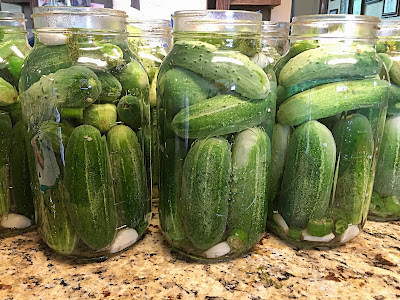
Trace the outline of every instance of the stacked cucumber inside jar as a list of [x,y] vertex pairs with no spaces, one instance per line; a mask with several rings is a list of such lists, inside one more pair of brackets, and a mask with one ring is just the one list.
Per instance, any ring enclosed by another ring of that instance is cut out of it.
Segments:
[[[136,242],[147,228],[151,216],[150,189],[146,172],[145,145],[142,132],[150,126],[148,95],[149,82],[145,70],[129,48],[124,32],[126,28],[126,16],[123,12],[103,9],[70,8],[63,7],[36,8],[33,17],[35,21],[35,46],[24,64],[19,85],[24,119],[30,128],[27,143],[37,222],[41,236],[48,246],[61,254],[87,258],[103,258],[123,250]],[[94,24],[95,28],[87,28],[85,24]],[[60,29],[53,24],[62,24],[64,28]]]
[[[261,51],[261,15],[257,13],[213,11],[199,12],[183,11],[174,13],[174,45],[161,66],[157,81],[158,107],[160,135],[160,196],[159,211],[161,227],[168,242],[180,252],[198,259],[228,259],[246,252],[259,241],[265,229],[268,192],[268,178],[271,145],[270,138],[275,120],[276,79],[268,67],[268,61]],[[205,33],[204,28],[212,29]]]
[[21,67],[25,57],[31,48],[27,45],[24,15],[19,13],[0,12],[0,236],[5,236],[17,234],[30,228],[34,220],[34,213],[32,195],[30,184],[25,144],[24,137],[26,133],[26,127],[21,120],[21,108],[18,95],[18,80],[20,76]]
[[386,95],[389,83],[387,73],[374,49],[379,18],[360,16],[305,16],[293,18],[290,51],[274,66],[278,78],[277,119],[272,140],[271,180],[270,184],[271,196],[269,208],[269,227],[283,238],[298,244],[315,246],[324,245],[330,246],[343,244],[357,235],[365,222],[367,216],[376,162],[376,154],[383,127],[386,108]]

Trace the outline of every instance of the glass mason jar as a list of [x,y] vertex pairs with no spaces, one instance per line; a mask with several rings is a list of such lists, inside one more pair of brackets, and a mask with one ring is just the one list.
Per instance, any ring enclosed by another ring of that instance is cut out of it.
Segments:
[[33,201],[32,192],[30,188],[26,150],[23,137],[26,133],[26,128],[22,121],[21,108],[18,96],[18,81],[22,65],[25,57],[30,49],[26,39],[25,19],[23,13],[0,12],[0,125],[0,237],[8,236],[20,233],[32,227],[34,216]]
[[400,166],[398,162],[398,158],[400,154],[400,77],[398,77],[400,70],[400,24],[398,20],[390,20],[381,23],[378,33],[377,52],[388,70],[391,84],[389,88],[387,115],[378,157],[376,169],[376,174],[369,212],[369,219],[379,221],[400,220]]
[[[145,137],[151,136],[151,147],[152,189],[152,194],[153,198],[158,198],[159,168],[159,152],[157,148],[157,133],[156,98],[156,82],[159,69],[162,62],[171,48],[172,41],[171,32],[171,23],[167,20],[128,20],[128,29],[129,35],[128,40],[131,50],[138,56],[144,67],[148,75],[150,84],[149,98],[151,115],[151,132],[147,132]],[[146,139],[148,143],[150,139]]]
[[145,70],[128,46],[125,13],[117,10],[74,7],[41,7],[34,9],[35,35],[35,46],[25,62],[21,72],[20,86],[23,118],[29,126],[28,149],[36,216],[40,234],[49,247],[62,254],[91,259],[102,259],[128,248],[142,236],[149,223],[151,212],[150,187],[145,163],[151,159],[145,159],[145,144],[140,130],[150,126],[148,95],[149,82]]
[[274,73],[268,68],[268,62],[261,48],[261,13],[238,11],[178,11],[173,15],[173,47],[161,66],[157,82],[157,86],[160,144],[160,196],[159,211],[161,227],[166,240],[177,250],[191,257],[203,260],[223,260],[232,258],[246,252],[259,241],[264,232],[268,194],[267,185],[270,157],[270,138],[275,120],[276,82]]
[[281,22],[263,21],[263,30],[262,47],[263,53],[267,56],[269,61],[272,66],[288,51],[289,47],[289,23],[285,22]]
[[272,140],[271,174],[270,189],[272,195],[269,206],[269,228],[285,239],[299,245],[310,246],[333,246],[343,244],[355,237],[360,231],[366,220],[371,196],[373,180],[379,143],[382,133],[387,104],[388,76],[382,62],[375,50],[376,36],[379,20],[375,17],[350,15],[313,15],[296,17],[291,25],[290,50],[276,65],[278,80],[277,119]]

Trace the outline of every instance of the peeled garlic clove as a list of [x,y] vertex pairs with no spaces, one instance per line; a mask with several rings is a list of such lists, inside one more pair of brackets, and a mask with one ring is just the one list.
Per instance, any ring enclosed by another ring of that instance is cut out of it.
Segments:
[[208,258],[217,258],[225,255],[229,253],[231,249],[230,248],[229,244],[225,241],[217,244],[213,246],[204,252],[205,256]]
[[116,236],[113,242],[110,247],[110,253],[116,253],[123,250],[127,248],[133,244],[137,241],[139,236],[136,230],[132,228],[124,228],[117,232]]
[[322,237],[313,236],[309,234],[307,230],[306,229],[302,231],[301,236],[302,240],[306,241],[319,242],[329,242],[335,238],[335,236],[332,232],[329,234]]
[[1,220],[0,225],[0,226],[4,228],[17,229],[21,229],[26,228],[32,225],[32,224],[31,220],[27,217],[23,215],[12,213],[10,213]]
[[38,33],[38,35],[37,35],[40,42],[46,45],[52,46],[53,45],[62,45],[66,44],[67,40],[67,36],[63,34],[57,33]]
[[350,240],[357,236],[360,230],[358,226],[359,225],[350,225],[340,237],[340,243],[345,243]]
[[263,53],[258,53],[249,59],[252,61],[256,64],[263,69],[268,66],[269,62],[268,57]]
[[281,230],[287,234],[289,230],[289,228],[286,222],[283,218],[279,213],[274,213],[273,215],[273,219],[277,225],[278,225]]

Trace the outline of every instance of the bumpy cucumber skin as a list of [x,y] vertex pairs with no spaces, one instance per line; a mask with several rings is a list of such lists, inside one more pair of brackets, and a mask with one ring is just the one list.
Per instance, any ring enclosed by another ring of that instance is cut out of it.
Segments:
[[141,98],[135,96],[129,95],[125,95],[127,96],[122,97],[118,104],[117,109],[118,116],[119,120],[123,122],[126,125],[130,127],[134,130],[138,130],[142,124],[142,110],[143,104]]
[[162,99],[160,105],[166,108],[167,112],[173,116],[182,109],[186,107],[200,102],[216,95],[219,93],[219,89],[213,85],[209,81],[193,72],[180,68],[173,68],[164,73],[164,75],[160,77],[158,84],[157,82],[159,97]]
[[341,218],[346,214],[349,224],[361,224],[364,216],[365,206],[368,206],[372,177],[372,160],[374,152],[374,140],[371,125],[366,117],[360,114],[353,114],[337,122],[332,130],[335,140],[337,148],[337,153],[340,160],[337,177],[334,201],[334,206],[342,210]]
[[224,51],[211,44],[197,41],[176,41],[165,61],[173,66],[184,68],[201,75],[207,79],[212,80],[230,90],[234,87],[235,92],[250,99],[262,99],[266,97],[269,92],[270,86],[268,78],[263,69],[250,60],[247,56],[238,52]]
[[111,128],[117,124],[117,107],[113,104],[108,103],[104,104],[94,104],[86,108],[83,113],[83,120],[84,124],[91,125],[99,129],[102,134],[108,132]]
[[109,245],[113,240],[116,229],[116,222],[115,201],[113,189],[110,186],[110,179],[109,159],[107,151],[98,129],[90,125],[82,125],[74,129],[69,139],[65,154],[65,183],[70,196],[69,200],[65,204],[72,223],[80,238],[90,247],[95,250],[99,250]]
[[110,130],[107,134],[107,140],[108,148],[110,153],[111,169],[116,202],[116,209],[119,223],[118,226],[126,225],[131,228],[136,228],[149,212],[148,205],[149,201],[147,193],[147,183],[144,162],[144,158],[136,135],[134,131],[125,125],[117,125]]
[[9,180],[10,170],[9,162],[10,156],[10,152],[12,140],[12,124],[11,119],[8,114],[0,111],[0,219],[7,215],[9,211],[10,205],[10,178]]
[[148,97],[149,85],[149,80],[147,75],[141,64],[135,60],[131,60],[126,66],[121,69],[117,68],[112,74],[120,81],[122,88],[121,96],[130,95],[136,96],[142,99]]
[[13,212],[26,216],[32,220],[34,219],[34,212],[32,191],[30,187],[30,179],[26,145],[25,140],[27,129],[26,125],[21,120],[13,126],[13,136],[10,154],[11,178],[12,188],[11,190],[13,202]]
[[220,95],[190,106],[181,110],[174,118],[171,125],[174,132],[179,136],[185,138],[204,138],[208,136],[217,136],[240,131],[260,124],[268,118],[273,112],[272,108],[275,104],[275,97],[272,92],[265,99],[249,101],[245,98],[235,95]]
[[101,71],[97,71],[95,72],[101,84],[101,92],[97,100],[98,103],[107,103],[117,101],[117,100],[120,96],[122,91],[122,87],[121,84],[114,76],[107,72]]
[[382,198],[394,195],[400,198],[400,116],[393,116],[387,118],[384,129],[383,135],[382,137],[377,161],[375,178],[374,189]]
[[290,59],[286,65],[282,69],[279,76],[279,84],[288,87],[300,84],[307,81],[329,78],[362,78],[373,75],[379,74],[382,68],[382,62],[378,60],[372,51],[350,52],[337,53],[334,49],[332,50],[328,47],[319,47],[321,48],[312,49],[305,51]]
[[391,84],[389,88],[388,95],[388,101],[387,114],[390,115],[396,115],[400,114],[400,88],[399,86],[395,84]]
[[278,211],[285,220],[288,225],[302,228],[306,227],[310,218],[320,219],[324,217],[330,202],[330,197],[334,174],[336,155],[336,148],[334,138],[328,128],[317,121],[309,121],[296,128],[291,138],[288,150],[282,182],[280,196],[278,203]]
[[180,213],[178,209],[178,204],[181,198],[183,165],[187,152],[184,142],[179,139],[168,139],[160,152],[160,157],[162,162],[160,165],[159,201],[159,215],[161,227],[167,240],[173,245],[179,246],[187,239],[183,228]]
[[205,250],[218,243],[224,235],[226,230],[228,216],[229,190],[229,184],[231,169],[231,152],[228,142],[222,138],[209,138],[211,139],[198,140],[194,146],[190,149],[185,159],[183,170],[182,183],[182,193],[179,205],[182,215],[182,222],[186,235],[195,248]]
[[284,125],[294,126],[310,120],[314,120],[331,116],[338,114],[344,111],[352,110],[362,108],[380,107],[388,88],[389,84],[386,80],[364,79],[366,80],[346,81],[322,85],[297,94],[291,97],[281,104],[277,113],[277,118],[278,122]]
[[229,209],[229,218],[228,227],[229,231],[237,230],[241,230],[246,233],[248,244],[244,246],[247,249],[257,243],[261,237],[265,229],[268,203],[268,184],[269,168],[271,157],[271,145],[269,137],[263,129],[259,128],[250,128],[235,135],[232,150],[232,168],[231,199]]

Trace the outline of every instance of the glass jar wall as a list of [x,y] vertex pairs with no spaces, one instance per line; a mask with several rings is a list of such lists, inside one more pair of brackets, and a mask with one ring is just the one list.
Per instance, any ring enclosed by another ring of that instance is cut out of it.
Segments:
[[234,11],[179,11],[173,15],[173,31],[174,45],[161,66],[157,82],[157,98],[160,134],[160,196],[159,211],[161,227],[166,240],[177,250],[189,256],[203,260],[224,260],[237,256],[247,251],[259,241],[263,234],[266,221],[268,190],[268,176],[270,161],[270,140],[275,119],[276,79],[263,56],[261,46],[261,13]]
[[332,246],[345,243],[353,238],[359,233],[365,222],[371,197],[373,178],[375,172],[376,156],[382,132],[386,110],[386,96],[389,84],[386,71],[381,60],[375,51],[376,35],[379,19],[374,17],[347,15],[328,16],[324,15],[294,17],[291,27],[290,50],[278,63],[275,67],[278,80],[277,119],[272,140],[272,152],[270,189],[272,194],[269,207],[268,227],[285,239],[300,245],[319,246]]
[[[131,50],[138,56],[144,67],[148,75],[150,84],[149,98],[151,118],[151,132],[146,132],[145,137],[151,136],[152,146],[151,144],[152,194],[153,198],[158,198],[159,168],[159,153],[157,143],[158,138],[157,127],[156,102],[156,84],[158,72],[161,64],[171,47],[172,42],[170,21],[164,20],[128,20],[128,29],[129,35],[128,40]],[[147,139],[148,144],[151,140]]]
[[26,128],[22,121],[21,108],[18,96],[18,81],[22,65],[25,57],[30,50],[26,38],[25,22],[24,15],[20,13],[0,12],[0,128],[0,237],[17,234],[32,227],[34,217],[33,200],[32,193],[29,182],[29,175],[24,137],[26,133]]
[[151,214],[150,192],[145,165],[151,159],[145,159],[145,144],[142,134],[145,128],[149,129],[148,78],[144,69],[128,46],[125,13],[117,10],[70,7],[42,7],[34,9],[35,35],[35,45],[23,66],[19,86],[21,93],[22,113],[30,131],[27,141],[37,223],[42,238],[49,247],[62,254],[91,259],[105,258],[126,249],[137,241],[147,228]]
[[285,22],[281,22],[263,21],[263,30],[262,47],[263,53],[267,56],[269,61],[271,65],[275,65],[278,60],[288,51],[289,47],[289,23]]
[[376,167],[376,173],[369,213],[369,219],[380,221],[396,220],[400,220],[400,166],[397,160],[400,154],[400,80],[399,74],[400,70],[400,23],[396,20],[382,22],[379,27],[377,47],[376,47],[378,54],[385,64],[390,78],[391,84],[389,89],[387,115]]

